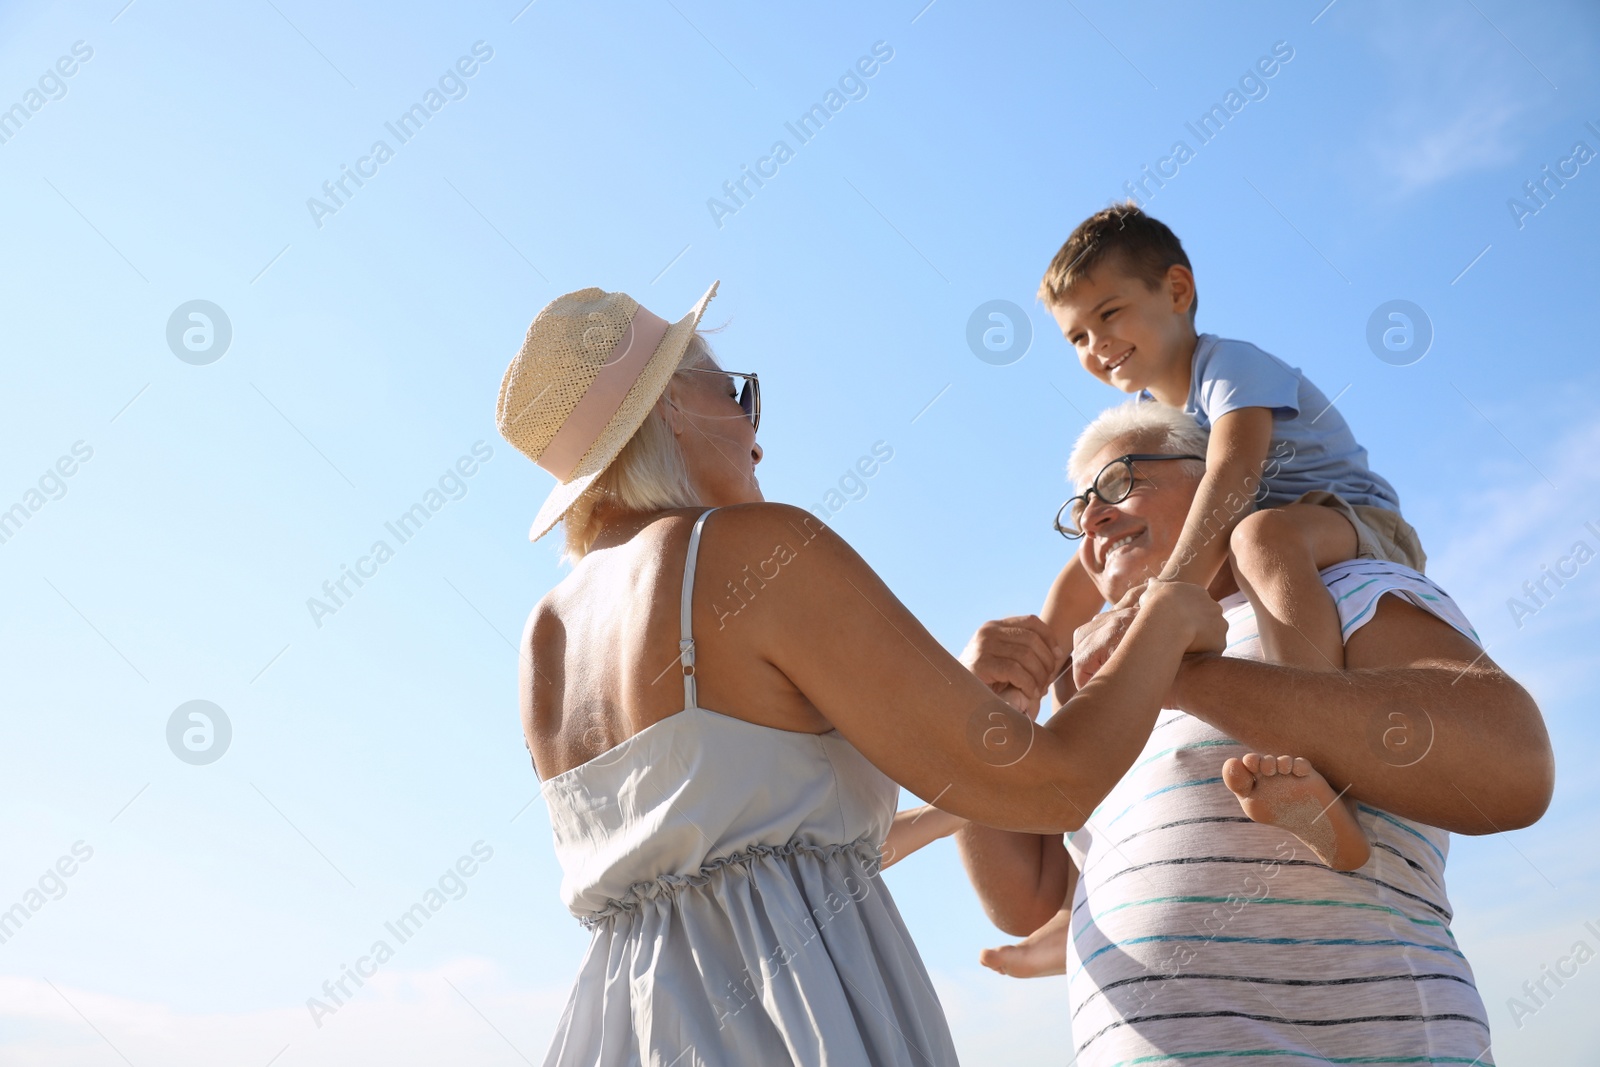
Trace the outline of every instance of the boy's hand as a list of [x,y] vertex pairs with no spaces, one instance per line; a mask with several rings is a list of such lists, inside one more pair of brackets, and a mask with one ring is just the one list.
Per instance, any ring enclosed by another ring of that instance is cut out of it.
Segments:
[[1139,605],[1148,583],[1141,583],[1130,588],[1114,606],[1097,615],[1075,631],[1072,655],[1073,682],[1076,688],[1081,689],[1108,660],[1117,647],[1137,614]]
[[1180,611],[1189,616],[1195,634],[1185,653],[1222,652],[1225,646],[1227,625],[1220,607],[1205,590],[1191,584],[1161,581],[1141,584],[1130,589],[1117,604],[1078,629],[1074,636],[1073,665],[1075,685],[1081,689],[1109,659],[1119,645],[1141,608],[1147,603],[1162,611]]
[[1037,714],[1040,701],[1058,674],[1067,654],[1057,644],[1048,626],[1037,616],[1027,615],[988,621],[980,626],[959,658],[964,666],[1016,710],[1031,717]]
[[1203,653],[1220,653],[1225,649],[1227,626],[1220,606],[1201,586],[1185,582],[1159,581],[1148,586],[1141,600],[1141,606],[1153,611],[1160,611],[1163,617],[1175,617],[1188,625],[1192,636],[1190,643],[1185,650],[1186,654]]

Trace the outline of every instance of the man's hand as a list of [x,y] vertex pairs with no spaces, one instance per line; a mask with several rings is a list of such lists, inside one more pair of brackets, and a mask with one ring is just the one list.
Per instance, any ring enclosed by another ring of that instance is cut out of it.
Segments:
[[1109,659],[1116,649],[1138,612],[1138,607],[1147,583],[1140,583],[1127,591],[1114,606],[1099,614],[1075,631],[1072,655],[1073,680],[1076,688],[1080,690]]
[[1040,701],[1058,674],[1066,656],[1065,650],[1060,648],[1046,623],[1037,616],[1028,615],[988,621],[981,625],[959,658],[962,664],[1016,710],[1031,717],[1037,714]]

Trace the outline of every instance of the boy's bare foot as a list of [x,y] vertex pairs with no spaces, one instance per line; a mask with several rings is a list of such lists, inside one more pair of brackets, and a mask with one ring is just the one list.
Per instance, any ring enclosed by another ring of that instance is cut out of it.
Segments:
[[1355,870],[1367,863],[1371,850],[1357,819],[1353,799],[1339,796],[1305,758],[1248,753],[1241,758],[1229,758],[1223,768],[1223,781],[1237,796],[1246,815],[1257,823],[1281,827],[1296,835],[1331,869],[1345,871]]
[[1070,923],[1070,912],[1064,911],[1017,944],[981,950],[980,963],[1004,975],[1021,978],[1029,978],[1064,974],[1066,952]]

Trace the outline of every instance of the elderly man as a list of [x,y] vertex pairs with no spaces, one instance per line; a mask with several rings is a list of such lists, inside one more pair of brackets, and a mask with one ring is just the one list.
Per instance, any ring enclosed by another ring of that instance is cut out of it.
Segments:
[[[1357,560],[1328,568],[1322,578],[1339,605],[1348,666],[1339,672],[1313,672],[1262,663],[1250,608],[1225,571],[1211,590],[1225,609],[1230,629],[1227,653],[1188,658],[1146,745],[1108,796],[1066,840],[966,826],[957,835],[963,861],[993,922],[1015,936],[1071,919],[1065,962],[1078,1065],[1246,1059],[1252,1064],[1359,1063],[1491,1063],[1489,1026],[1470,968],[1451,935],[1444,872],[1449,833],[1484,834],[1528,826],[1543,815],[1553,788],[1553,760],[1540,712],[1527,693],[1484,656],[1468,623],[1447,595],[1419,573],[1388,562]],[[1108,603],[1135,602],[1139,585],[1160,572],[1184,523],[1203,464],[1176,457],[1205,455],[1205,434],[1184,415],[1153,404],[1130,403],[1106,412],[1082,433],[1070,465],[1073,480],[1086,490],[1080,556]],[[1354,800],[1373,855],[1355,872],[1332,871],[1286,828],[1248,819],[1221,774],[1225,760],[1250,752],[1303,756]],[[1058,672],[1060,637],[1032,615],[986,623],[963,659],[985,682],[1035,705]],[[1072,678],[1056,682],[1056,705],[1105,661],[1137,606],[1106,611],[1075,635]],[[1097,478],[1115,464],[1132,477]]]

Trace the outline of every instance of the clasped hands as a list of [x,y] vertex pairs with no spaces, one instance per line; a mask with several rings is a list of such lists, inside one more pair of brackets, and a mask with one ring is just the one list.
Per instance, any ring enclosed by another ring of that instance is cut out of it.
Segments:
[[963,665],[1017,711],[1032,717],[1037,716],[1041,700],[1067,669],[1071,669],[1073,690],[1081,689],[1111,657],[1137,615],[1147,583],[1142,583],[1128,590],[1116,604],[1075,630],[1071,650],[1064,649],[1048,624],[1035,614],[988,621],[979,627],[959,658]]

